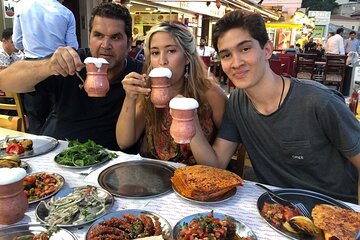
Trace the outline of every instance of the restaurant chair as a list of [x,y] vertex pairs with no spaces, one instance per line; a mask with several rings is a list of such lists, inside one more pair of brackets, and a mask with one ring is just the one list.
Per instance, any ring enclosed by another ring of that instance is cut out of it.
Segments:
[[280,53],[276,55],[280,58],[278,59],[286,58],[290,58],[289,64],[287,70],[284,70],[288,75],[293,76],[294,76],[294,67],[295,59],[296,55],[294,54],[284,54]]
[[0,90],[0,109],[2,113],[7,112],[4,115],[14,116],[19,118],[21,122],[21,126],[19,130],[19,131],[26,132],[27,129],[26,116],[24,113],[23,106],[21,101],[20,94],[7,92],[4,92]]
[[16,116],[12,116],[0,114],[0,127],[16,131],[22,131],[22,118]]
[[337,90],[341,92],[342,91],[345,75],[346,66],[346,62],[347,56],[345,55],[337,55],[329,54],[325,56],[326,60],[325,66],[324,69],[323,84],[327,86],[335,86]]
[[295,75],[295,77],[296,77],[300,79],[305,79],[312,80],[314,79],[315,67],[315,63],[317,56],[316,54],[310,54],[300,53],[296,55]]
[[278,75],[282,75],[283,71],[282,62],[280,59],[270,59],[270,67],[274,73]]
[[230,161],[227,168],[228,170],[233,172],[240,176],[241,177],[243,177],[244,173],[245,164],[246,160],[246,150],[244,145],[240,143],[237,149],[236,154],[234,154],[234,156]]

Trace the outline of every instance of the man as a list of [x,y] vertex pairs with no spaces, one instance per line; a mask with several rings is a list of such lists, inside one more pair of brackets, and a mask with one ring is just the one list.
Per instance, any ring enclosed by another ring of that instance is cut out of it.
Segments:
[[348,54],[350,52],[355,52],[360,53],[360,42],[356,37],[356,33],[355,31],[351,31],[349,34],[349,38],[346,40],[345,41],[345,53]]
[[12,28],[8,28],[3,31],[2,36],[2,41],[0,45],[0,67],[6,67],[10,65],[12,63],[23,58],[24,57],[22,53],[16,49],[12,40],[12,36],[13,32]]
[[299,50],[298,49],[293,46],[295,45],[290,45],[290,47],[285,50],[285,54],[295,54],[299,53]]
[[[119,150],[115,136],[115,128],[125,95],[121,82],[125,75],[133,71],[141,72],[142,64],[127,56],[128,50],[131,45],[131,28],[132,22],[130,13],[124,6],[113,3],[102,3],[93,9],[89,25],[90,32],[89,43],[90,49],[80,49],[76,51],[70,47],[59,47],[50,58],[30,61],[18,61],[10,67],[0,72],[0,89],[15,92],[29,92],[35,89],[42,95],[46,95],[55,100],[54,108],[45,123],[43,134],[60,139],[77,139],[82,142],[91,139],[107,148],[114,150]],[[78,71],[84,80],[87,72],[82,63],[88,56],[105,58],[109,63],[108,70],[108,79],[110,83],[110,90],[104,98],[89,98],[82,85],[82,81],[74,74]]]
[[32,59],[42,58],[50,55],[60,46],[70,46],[76,49],[78,48],[78,44],[76,34],[76,24],[74,15],[71,11],[61,4],[64,0],[49,0],[45,1],[41,0],[28,0],[23,2],[14,17],[14,31],[13,40],[16,48],[21,50],[24,49],[25,57]]
[[[215,48],[219,54],[223,70],[238,89],[233,91],[228,102],[222,124],[217,137],[211,148],[201,131],[197,131],[191,142],[191,149],[197,161],[207,161],[209,165],[226,168],[239,143],[244,144],[252,163],[255,173],[261,182],[281,187],[303,188],[323,193],[346,201],[357,202],[360,186],[358,178],[360,170],[360,125],[346,105],[341,94],[314,81],[301,81],[296,79],[284,78],[273,73],[269,65],[269,61],[273,48],[267,34],[264,21],[260,14],[238,11],[234,11],[227,14],[218,21],[213,30],[213,39]],[[201,127],[197,121],[197,129]]]
[[142,62],[146,61],[145,60],[144,54],[144,50],[143,45],[144,47],[144,41],[140,40],[137,40],[136,43],[136,47],[132,49],[129,53],[129,55],[133,58]]
[[197,49],[198,54],[201,56],[214,58],[215,56],[215,49],[211,47],[207,46],[206,45],[206,39],[202,37],[200,40],[200,44]]
[[345,54],[344,41],[343,37],[342,37],[344,30],[343,28],[339,28],[336,30],[336,34],[328,39],[325,48],[325,52],[328,54],[339,54],[343,55]]
[[[28,0],[22,3],[14,19],[14,34],[13,39],[16,47],[23,50],[27,59],[36,59],[45,57],[51,55],[59,46],[69,46],[77,49],[78,45],[76,33],[76,24],[74,14],[62,4],[63,0]],[[43,126],[52,108],[53,100],[45,97],[41,97],[36,91],[28,94],[24,94],[24,108],[28,117],[29,123],[29,127],[28,132],[35,134],[41,134]]]

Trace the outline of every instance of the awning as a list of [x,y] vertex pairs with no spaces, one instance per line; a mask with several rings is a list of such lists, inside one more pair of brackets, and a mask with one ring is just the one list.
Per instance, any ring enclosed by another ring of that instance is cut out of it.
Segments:
[[258,4],[253,2],[250,0],[221,0],[221,2],[224,2],[230,4],[235,7],[238,8],[253,12],[258,13],[265,17],[272,19],[277,20],[281,17],[281,13],[275,12],[264,7]]

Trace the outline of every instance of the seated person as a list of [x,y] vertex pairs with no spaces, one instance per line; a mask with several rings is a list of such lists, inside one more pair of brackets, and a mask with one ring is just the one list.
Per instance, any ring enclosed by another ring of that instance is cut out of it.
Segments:
[[[59,47],[50,58],[28,61],[18,61],[0,72],[0,89],[19,93],[30,92],[34,90],[53,99],[55,103],[54,107],[46,121],[42,135],[52,136],[57,139],[70,140],[78,139],[81,143],[90,139],[111,150],[119,150],[116,140],[115,133],[116,122],[121,109],[125,94],[121,81],[129,72],[141,72],[142,64],[128,56],[128,50],[131,45],[131,15],[127,8],[115,3],[101,3],[94,8],[89,23],[90,35],[89,40],[90,48],[75,50],[70,47]],[[91,56],[105,58],[109,63],[107,75],[110,85],[110,89],[105,97],[97,98],[88,97],[84,89],[82,81],[74,74],[78,71],[84,80],[87,72],[83,64],[84,59]]]
[[144,45],[144,42],[142,40],[138,40],[136,41],[136,45],[131,51],[130,49],[129,56],[130,56],[135,59],[139,61],[143,62],[145,61],[143,45]]
[[294,47],[294,45],[290,45],[290,47],[285,50],[285,54],[295,54],[299,53],[299,50]]
[[217,167],[226,168],[239,143],[244,144],[255,172],[260,182],[286,188],[300,188],[316,191],[343,200],[359,204],[360,180],[360,124],[346,105],[343,96],[338,92],[314,81],[285,78],[275,74],[270,70],[269,61],[273,48],[272,44],[268,37],[264,21],[261,15],[239,10],[226,14],[218,21],[213,29],[213,39],[216,50],[220,53],[221,63],[224,71],[237,88],[231,93],[217,138],[212,146],[207,141],[202,131],[197,131],[191,142],[192,150],[197,161],[204,162]]
[[[206,67],[197,53],[193,34],[185,26],[180,23],[174,22],[164,22],[159,25],[152,28],[147,34],[145,42],[146,68],[149,72],[152,68],[164,67],[168,68],[172,71],[171,84],[171,94],[173,98],[179,95],[195,98],[199,103],[199,108],[196,110],[202,125],[201,129],[207,141],[212,143],[214,138],[221,123],[227,98],[224,92],[214,80],[208,79]],[[160,109],[156,109],[148,96],[151,90],[148,86],[146,75],[141,75],[137,73],[129,73],[122,82],[126,93],[125,101],[118,120],[116,130],[117,142],[121,149],[126,149],[132,146],[140,139],[142,140],[140,151],[141,156],[184,163],[190,165],[197,163],[192,155],[191,145],[187,144],[182,145],[175,143],[171,136],[169,131],[172,118],[169,112],[169,108]],[[206,163],[200,161],[199,164]]]

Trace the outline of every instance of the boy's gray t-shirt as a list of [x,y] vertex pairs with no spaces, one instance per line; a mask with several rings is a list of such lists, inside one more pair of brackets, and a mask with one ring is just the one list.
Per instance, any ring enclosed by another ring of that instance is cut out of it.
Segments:
[[249,155],[257,177],[262,182],[276,186],[308,189],[323,193],[346,201],[357,202],[357,183],[358,175],[356,169],[347,158],[360,153],[360,124],[345,104],[341,94],[313,81],[292,79],[289,91],[280,108],[270,115],[265,116],[257,112],[243,90],[237,89],[231,94],[218,137],[234,142],[239,142],[244,144]]

